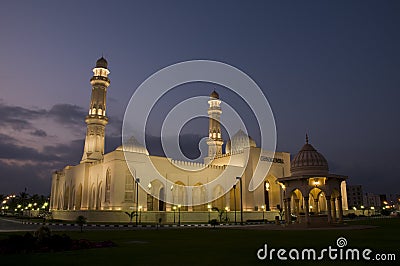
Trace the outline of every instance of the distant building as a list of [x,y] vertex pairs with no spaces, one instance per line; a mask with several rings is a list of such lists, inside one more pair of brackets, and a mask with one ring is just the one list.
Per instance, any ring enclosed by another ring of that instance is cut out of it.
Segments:
[[347,185],[347,197],[349,209],[355,207],[359,209],[360,207],[364,205],[363,198],[363,193],[362,186],[360,185]]
[[380,195],[377,195],[373,193],[365,193],[363,199],[363,203],[366,209],[367,208],[371,208],[369,207],[379,208],[382,206],[381,203]]

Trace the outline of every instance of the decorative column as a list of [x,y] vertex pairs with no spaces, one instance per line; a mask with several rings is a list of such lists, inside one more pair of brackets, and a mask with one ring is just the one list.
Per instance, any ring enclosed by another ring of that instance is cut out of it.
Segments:
[[291,198],[289,198],[287,199],[287,203],[288,217],[287,224],[291,224]]
[[284,211],[285,223],[287,223],[288,219],[287,203],[287,199],[285,198],[283,199],[284,203]]
[[339,196],[337,197],[338,203],[339,218],[339,222],[342,222],[343,220],[343,215],[342,200],[342,196]]
[[327,211],[328,219],[328,223],[331,223],[332,221],[331,209],[331,205],[330,201],[331,197],[329,196],[325,196],[327,204]]
[[309,216],[309,197],[304,197],[305,213],[305,220],[306,224],[309,224],[310,223]]
[[332,221],[335,222],[336,220],[336,203],[335,205],[336,201],[336,198],[331,198],[332,210]]

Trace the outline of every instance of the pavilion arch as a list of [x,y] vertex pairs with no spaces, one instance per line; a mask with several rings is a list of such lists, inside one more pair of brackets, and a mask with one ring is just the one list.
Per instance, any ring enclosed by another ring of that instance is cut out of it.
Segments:
[[316,214],[314,215],[324,214],[324,213],[327,209],[326,200],[325,195],[326,197],[326,192],[325,188],[321,187],[314,187],[309,190],[309,198],[310,214]]
[[296,188],[297,189],[292,190],[290,194],[290,205],[287,207],[291,208],[291,213],[293,213],[297,215],[298,216],[303,213],[304,213],[304,199],[302,191],[300,189]]
[[207,210],[206,197],[206,190],[204,186],[200,181],[193,186],[192,193],[192,197],[193,211],[205,211]]
[[213,190],[213,198],[215,199],[212,203],[212,207],[216,207],[221,210],[222,210],[225,208],[226,198],[224,190],[222,186],[221,185],[217,185]]

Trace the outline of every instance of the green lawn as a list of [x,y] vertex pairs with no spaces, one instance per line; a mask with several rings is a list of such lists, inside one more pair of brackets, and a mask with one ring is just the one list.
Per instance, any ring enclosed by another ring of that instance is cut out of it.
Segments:
[[[116,265],[252,265],[283,265],[282,261],[259,261],[256,256],[257,250],[267,243],[270,248],[313,248],[317,249],[324,248],[330,245],[336,247],[336,238],[345,237],[348,242],[347,247],[356,248],[370,248],[375,252],[396,254],[397,263],[400,259],[399,247],[400,233],[400,219],[379,219],[373,220],[351,222],[350,224],[367,224],[380,226],[378,228],[359,230],[286,230],[282,231],[270,230],[247,230],[219,228],[215,229],[209,228],[147,230],[129,231],[103,231],[67,232],[68,235],[75,239],[83,238],[96,241],[113,240],[118,246],[113,248],[93,249],[67,252],[6,255],[0,256],[0,265]],[[283,264],[310,265],[354,265],[356,262],[334,261],[325,260],[316,262],[287,262]],[[395,265],[394,263],[383,262],[375,265]],[[0,234],[0,238],[4,238],[8,234]],[[374,265],[363,261],[358,264],[365,264]]]

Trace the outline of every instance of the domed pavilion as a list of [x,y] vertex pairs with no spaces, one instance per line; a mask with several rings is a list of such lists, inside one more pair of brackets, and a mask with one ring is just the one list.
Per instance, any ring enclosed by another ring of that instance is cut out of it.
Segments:
[[328,163],[324,156],[320,153],[310,144],[306,134],[306,143],[293,159],[290,166],[291,172],[290,176],[279,178],[279,182],[283,189],[283,194],[285,221],[289,223],[292,213],[298,217],[298,222],[307,224],[322,221],[330,223],[337,222],[342,222],[343,212],[343,207],[347,208],[347,206],[343,206],[343,202],[348,202],[342,199],[342,195],[346,195],[344,190],[346,186],[345,182],[347,176],[340,175],[329,173],[329,168]]

